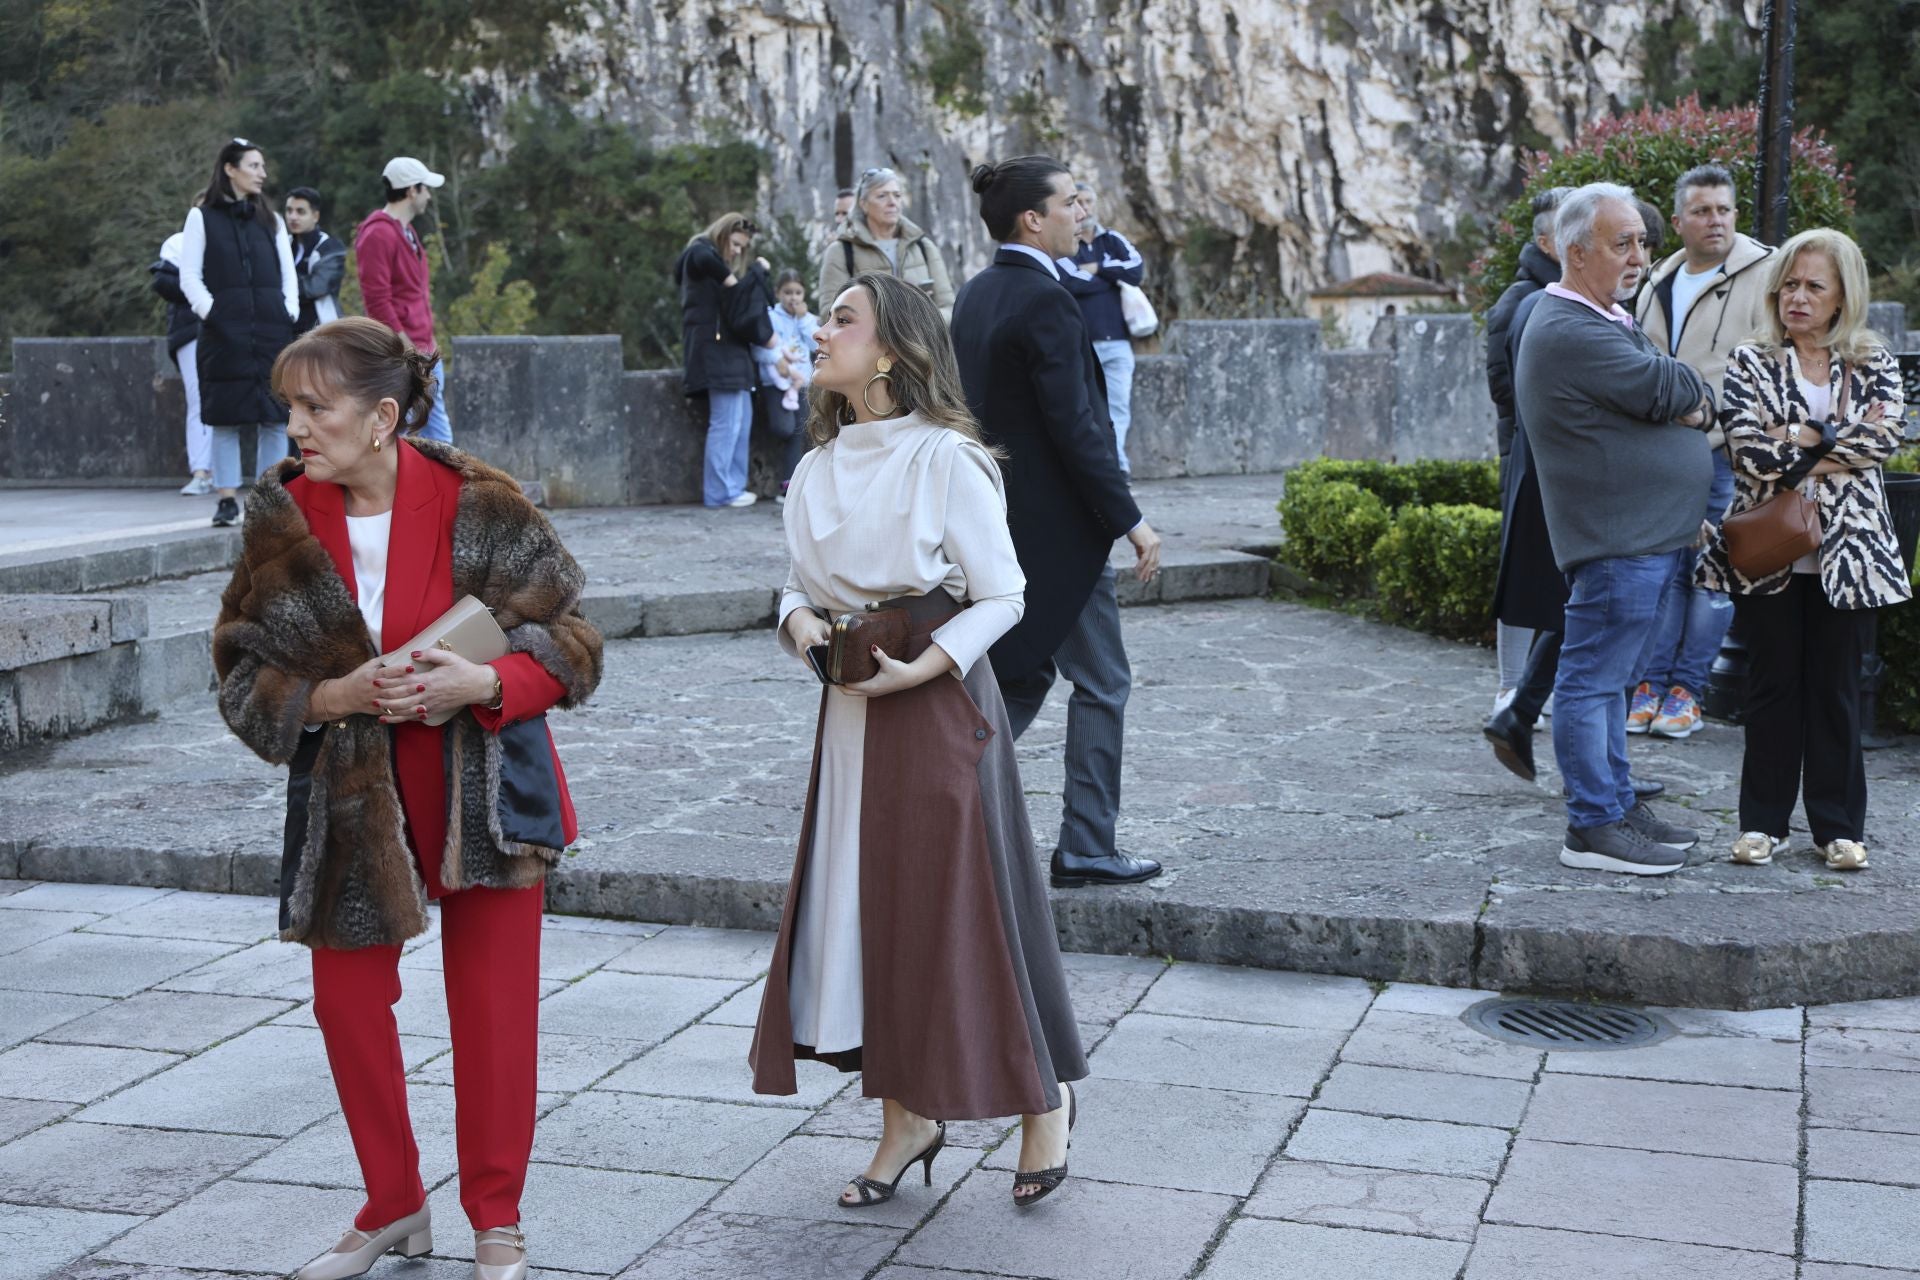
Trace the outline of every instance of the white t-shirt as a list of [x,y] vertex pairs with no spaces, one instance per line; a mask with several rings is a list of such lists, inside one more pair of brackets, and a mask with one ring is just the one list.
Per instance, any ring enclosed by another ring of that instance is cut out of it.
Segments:
[[361,517],[346,516],[356,584],[357,604],[369,630],[376,650],[382,650],[382,623],[392,511],[377,515]]
[[[1795,375],[1799,390],[1816,422],[1825,422],[1830,416],[1832,404],[1831,387],[1825,383],[1814,383],[1799,374],[1796,361]],[[1818,552],[1812,552],[1797,559],[1792,566],[1793,573],[1819,574],[1820,568]]]
[[1696,301],[1714,282],[1721,272],[1721,268],[1716,266],[1696,275],[1683,266],[1673,274],[1671,321],[1669,332],[1670,355],[1677,354],[1687,315]]
[[900,242],[897,236],[892,239],[876,239],[875,243],[878,245],[888,260],[893,270],[897,275],[899,268],[899,252]]

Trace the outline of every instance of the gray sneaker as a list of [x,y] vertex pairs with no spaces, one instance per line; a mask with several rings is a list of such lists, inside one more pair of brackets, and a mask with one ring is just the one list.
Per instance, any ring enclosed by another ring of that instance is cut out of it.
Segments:
[[1698,841],[1697,832],[1659,819],[1644,800],[1625,815],[1625,822],[1648,839],[1667,848],[1683,852],[1691,849]]
[[1676,871],[1686,863],[1685,854],[1650,840],[1625,821],[1586,828],[1568,827],[1559,860],[1562,865],[1571,868],[1609,871],[1637,875],[1664,875]]

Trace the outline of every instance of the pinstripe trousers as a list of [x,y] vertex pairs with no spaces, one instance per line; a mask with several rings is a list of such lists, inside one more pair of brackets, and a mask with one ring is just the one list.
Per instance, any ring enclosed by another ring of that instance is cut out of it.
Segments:
[[1105,566],[1084,608],[1051,660],[1027,675],[1000,682],[1014,737],[1022,735],[1040,710],[1057,673],[1073,685],[1067,716],[1063,818],[1057,848],[1084,855],[1110,855],[1116,852],[1115,828],[1119,806],[1125,709],[1131,687],[1131,673],[1122,638],[1113,567]]

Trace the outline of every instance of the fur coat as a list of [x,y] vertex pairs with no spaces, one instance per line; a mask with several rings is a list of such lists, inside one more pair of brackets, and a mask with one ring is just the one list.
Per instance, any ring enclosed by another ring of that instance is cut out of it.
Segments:
[[[390,729],[371,715],[354,715],[310,733],[304,729],[310,693],[321,680],[347,675],[378,652],[351,592],[287,486],[303,473],[303,464],[288,459],[265,472],[248,501],[241,558],[224,593],[212,641],[220,711],[237,737],[269,763],[290,763],[288,830],[282,880],[281,937],[313,946],[349,948],[398,943],[425,930],[426,889],[407,840],[407,817],[396,781]],[[459,476],[451,529],[453,600],[470,593],[492,608],[515,653],[527,655],[558,683],[560,707],[578,706],[595,689],[602,671],[602,638],[578,610],[585,575],[512,477],[446,445],[409,439],[402,445]],[[446,837],[439,861],[439,880],[449,892],[470,887],[517,888],[538,884],[566,842],[552,813],[527,820],[501,801],[502,743],[468,708],[446,723],[443,732]],[[522,761],[552,751],[545,740],[538,751],[510,744],[508,757]],[[523,725],[545,738],[544,724],[535,717]]]

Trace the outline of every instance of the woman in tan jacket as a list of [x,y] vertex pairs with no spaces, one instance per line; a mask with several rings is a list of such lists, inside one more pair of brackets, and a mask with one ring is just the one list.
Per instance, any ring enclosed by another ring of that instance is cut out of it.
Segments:
[[827,246],[820,265],[820,286],[816,296],[824,307],[840,294],[855,276],[867,273],[888,274],[922,290],[934,304],[944,320],[950,320],[955,291],[940,247],[922,230],[904,215],[904,189],[897,172],[887,168],[866,169],[855,189],[854,209],[846,227]]

